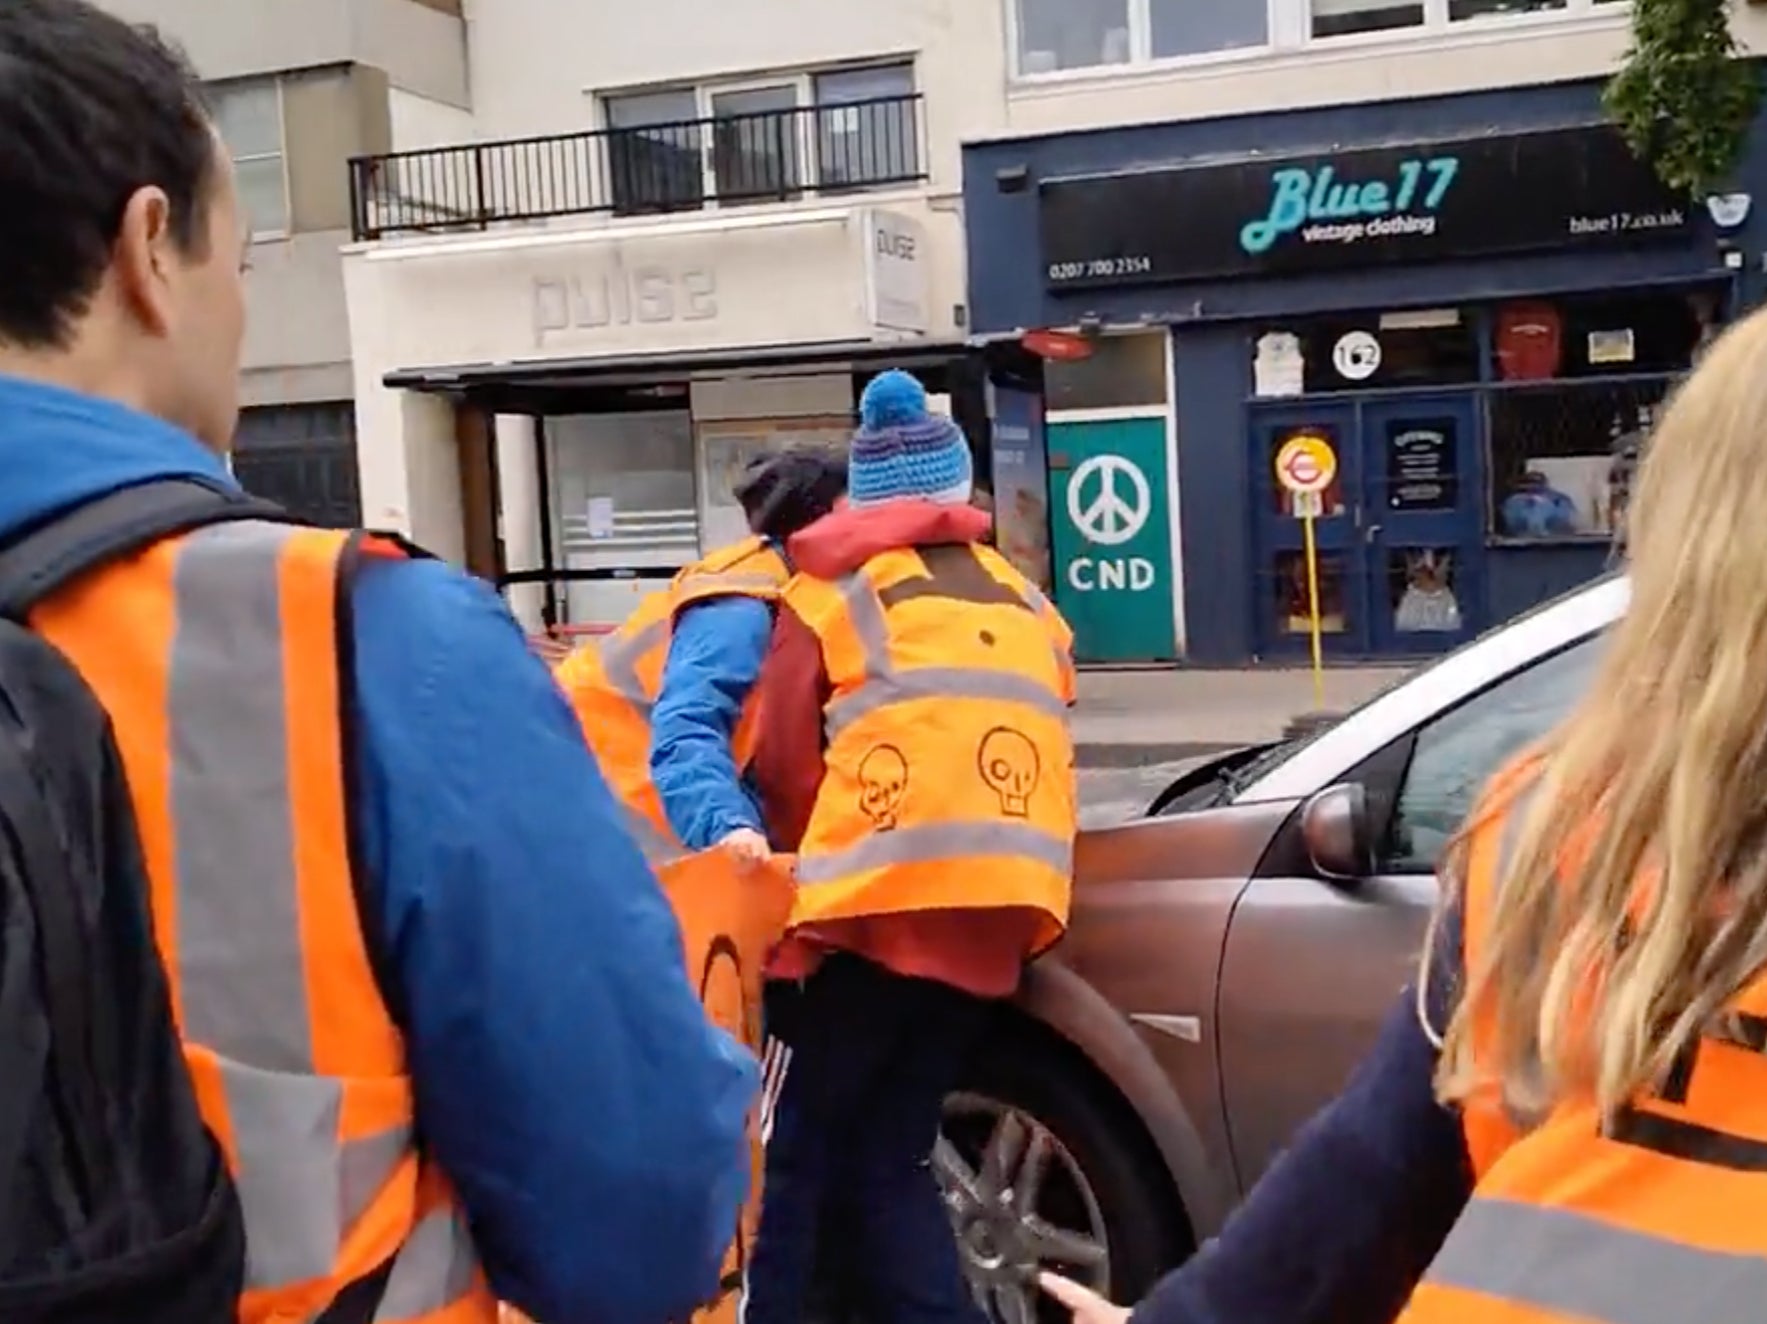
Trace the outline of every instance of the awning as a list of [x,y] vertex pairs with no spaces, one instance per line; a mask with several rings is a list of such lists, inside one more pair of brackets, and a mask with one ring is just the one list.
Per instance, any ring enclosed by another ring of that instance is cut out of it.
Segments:
[[862,341],[753,347],[731,350],[547,359],[400,369],[387,373],[383,380],[388,387],[426,392],[462,395],[502,389],[571,388],[640,385],[730,373],[835,370],[885,363],[910,369],[947,363],[971,351],[971,343],[963,339],[917,340]]

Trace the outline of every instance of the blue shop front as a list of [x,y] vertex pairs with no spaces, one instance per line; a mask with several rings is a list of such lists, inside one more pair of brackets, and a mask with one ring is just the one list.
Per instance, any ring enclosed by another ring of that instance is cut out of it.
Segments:
[[[1611,562],[1639,450],[1668,391],[1722,325],[1762,297],[1764,232],[1750,196],[1767,186],[1767,155],[1758,132],[1731,192],[1694,201],[1665,189],[1602,118],[1599,86],[1591,82],[974,144],[966,150],[965,185],[971,315],[980,336],[1065,347],[1046,369],[1049,486],[1056,595],[1072,617],[1095,615],[1100,591],[1132,592],[1133,572],[1107,579],[1084,535],[1104,513],[1107,544],[1157,482],[1110,483],[1129,463],[1086,458],[1092,485],[1082,487],[1059,426],[1163,420],[1171,473],[1175,639],[1129,656],[1080,631],[1091,660],[1279,661],[1307,655],[1311,617],[1301,513],[1315,509],[1319,615],[1326,655],[1337,660],[1436,653],[1602,572]],[[1128,401],[1094,390],[1070,416],[1061,410],[1061,384],[1151,343],[1159,345],[1165,398]],[[1331,485],[1313,501],[1294,497],[1276,474],[1276,456],[1297,436],[1325,442],[1336,461]],[[1078,337],[1029,335],[1053,327]]]

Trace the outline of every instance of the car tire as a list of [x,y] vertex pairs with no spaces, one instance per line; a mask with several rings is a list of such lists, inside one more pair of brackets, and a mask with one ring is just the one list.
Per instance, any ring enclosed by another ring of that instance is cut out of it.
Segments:
[[1173,1190],[1163,1161],[1131,1108],[1075,1049],[1052,1034],[1015,1018],[988,1038],[985,1048],[967,1065],[960,1090],[990,1099],[1025,1114],[1049,1130],[1078,1164],[1096,1199],[1109,1243],[1109,1293],[1118,1302],[1133,1303],[1195,1246],[1177,1193]]

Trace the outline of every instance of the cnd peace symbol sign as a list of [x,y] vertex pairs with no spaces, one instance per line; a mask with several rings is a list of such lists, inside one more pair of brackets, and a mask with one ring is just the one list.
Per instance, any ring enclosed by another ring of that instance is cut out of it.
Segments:
[[1102,453],[1086,460],[1074,470],[1067,491],[1068,513],[1074,525],[1084,538],[1095,544],[1113,546],[1128,542],[1143,528],[1151,512],[1151,490],[1145,474],[1124,456]]

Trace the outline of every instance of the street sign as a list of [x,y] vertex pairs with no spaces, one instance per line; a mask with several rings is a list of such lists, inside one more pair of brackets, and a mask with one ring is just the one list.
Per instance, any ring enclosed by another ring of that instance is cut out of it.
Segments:
[[1308,588],[1311,651],[1316,707],[1323,708],[1324,699],[1322,637],[1318,582],[1318,557],[1314,522],[1323,515],[1323,494],[1336,478],[1337,462],[1335,452],[1327,439],[1312,433],[1302,432],[1288,438],[1280,448],[1274,463],[1276,480],[1293,498],[1294,514],[1302,521]]
[[1282,487],[1292,494],[1323,493],[1336,478],[1337,462],[1334,450],[1324,438],[1310,433],[1302,433],[1289,438],[1280,449],[1275,460],[1275,475]]

